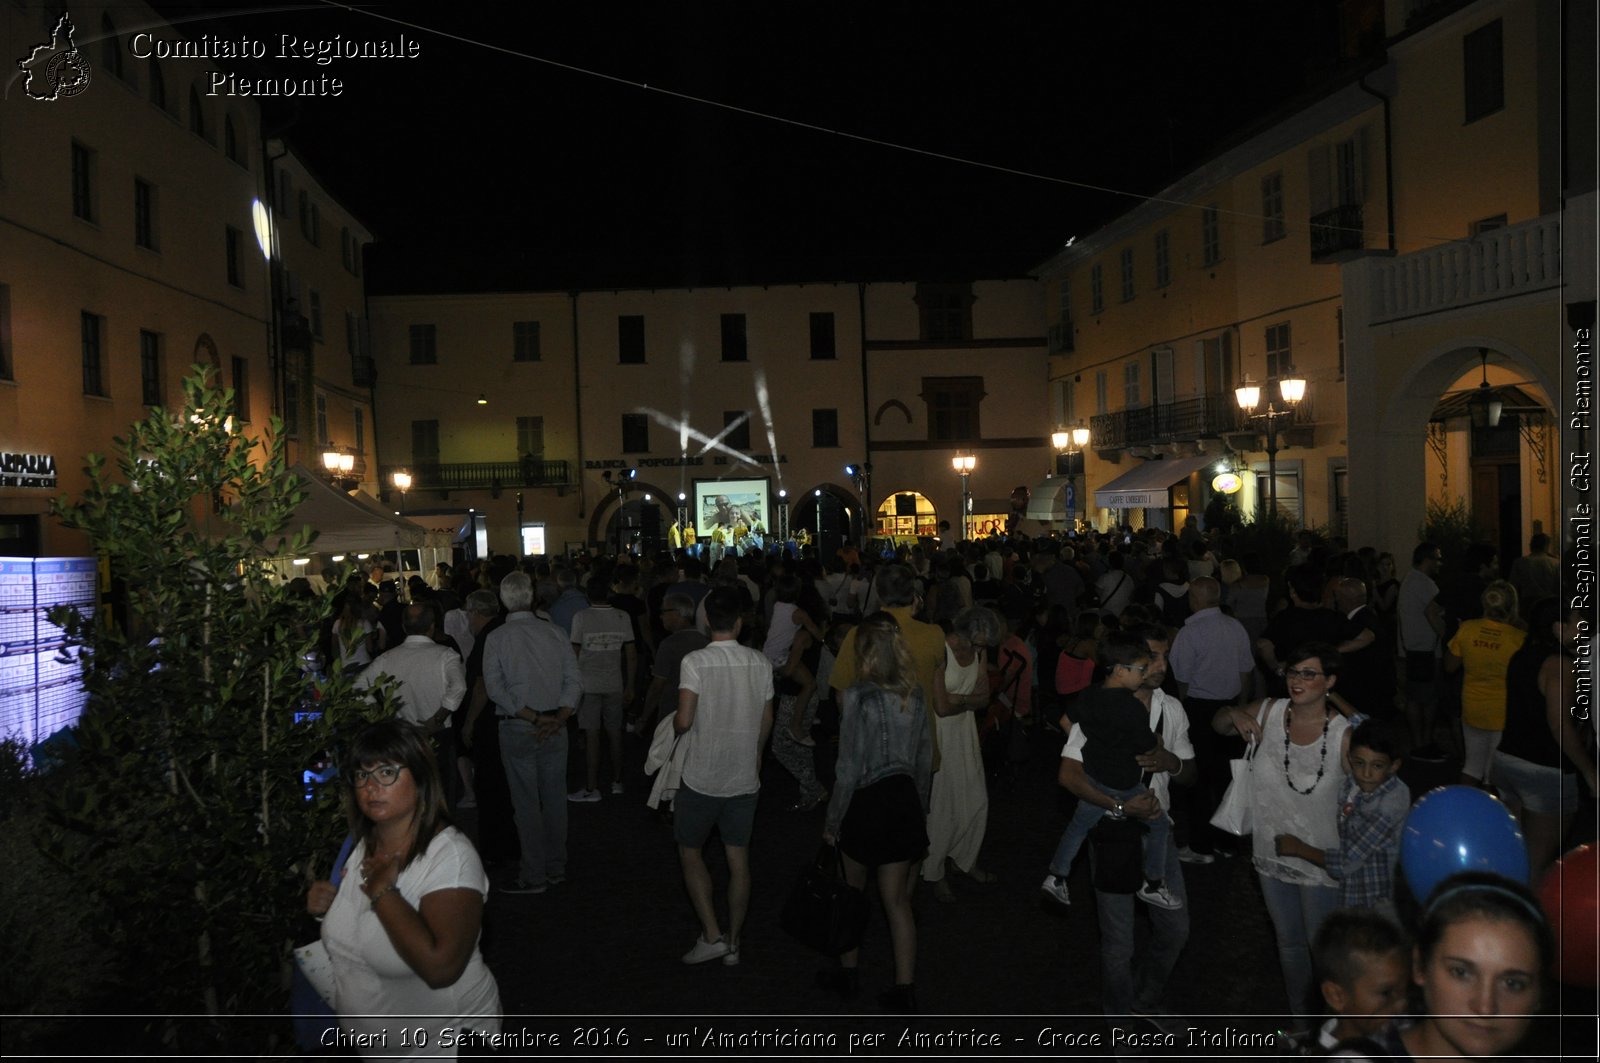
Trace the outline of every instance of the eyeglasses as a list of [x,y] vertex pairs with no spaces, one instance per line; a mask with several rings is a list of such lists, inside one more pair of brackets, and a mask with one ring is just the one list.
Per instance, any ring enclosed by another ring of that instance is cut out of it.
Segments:
[[1326,677],[1326,673],[1308,669],[1285,668],[1282,673],[1285,678],[1309,680]]
[[376,780],[380,786],[386,788],[395,784],[405,767],[398,765],[380,765],[370,769],[356,769],[351,775],[353,787],[360,790],[369,780]]
[[1141,676],[1147,673],[1148,666],[1144,664],[1129,664],[1117,666],[1136,672]]

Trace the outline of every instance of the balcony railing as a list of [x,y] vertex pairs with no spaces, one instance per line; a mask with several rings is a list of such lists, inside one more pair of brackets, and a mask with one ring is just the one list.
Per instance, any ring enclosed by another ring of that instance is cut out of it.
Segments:
[[407,466],[387,465],[381,468],[381,484],[386,491],[392,483],[392,474],[402,468],[413,476],[411,491],[445,491],[487,489],[494,491],[528,487],[564,487],[573,485],[569,462],[564,460],[546,461],[528,459],[519,461],[456,463],[428,462],[411,464]]
[[[1172,403],[1149,406],[1095,416],[1090,419],[1091,448],[1105,450],[1191,441],[1251,430],[1251,420],[1238,408],[1234,395],[1213,394]],[[1316,421],[1315,410],[1309,396],[1294,408],[1294,415],[1287,425],[1306,425]]]
[[1562,217],[1548,214],[1535,220],[1493,230],[1468,240],[1445,244],[1398,257],[1378,265],[1373,274],[1373,321],[1380,321],[1426,313],[1553,287],[1561,284],[1562,256]]
[[1312,216],[1310,220],[1310,241],[1312,262],[1320,262],[1335,258],[1347,252],[1358,251],[1364,249],[1363,209],[1361,204],[1345,204]]

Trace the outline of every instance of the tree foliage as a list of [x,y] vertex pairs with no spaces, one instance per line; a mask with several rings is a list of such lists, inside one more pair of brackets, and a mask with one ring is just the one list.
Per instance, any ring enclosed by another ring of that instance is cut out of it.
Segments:
[[100,933],[120,971],[119,1010],[216,1016],[284,1012],[287,958],[311,871],[323,877],[344,830],[334,793],[307,794],[301,774],[323,750],[337,749],[366,711],[344,681],[323,682],[306,668],[326,602],[297,595],[273,578],[264,560],[305,554],[313,536],[310,529],[287,530],[304,490],[287,465],[280,421],[272,420],[265,444],[232,431],[233,396],[200,368],[184,382],[185,408],[176,414],[157,408],[115,443],[115,467],[97,454],[86,459],[90,485],[79,500],[58,499],[53,513],[66,526],[84,531],[126,591],[127,630],[69,608],[51,615],[82,663],[89,704],[78,726],[76,748],[51,775],[49,829],[43,845],[91,905],[109,914]]

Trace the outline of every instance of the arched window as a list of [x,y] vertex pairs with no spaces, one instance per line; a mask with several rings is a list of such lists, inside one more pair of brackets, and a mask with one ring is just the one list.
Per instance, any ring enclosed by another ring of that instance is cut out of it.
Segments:
[[150,96],[152,103],[165,112],[171,113],[172,109],[168,96],[162,71],[156,59],[152,56],[148,63],[148,67],[150,82]]
[[101,49],[101,65],[119,79],[127,80],[127,76],[121,44],[117,30],[109,15],[103,13],[101,27],[102,34]]
[[189,127],[193,133],[203,138],[207,137],[205,113],[203,108],[201,94],[197,85],[192,85],[189,94]]

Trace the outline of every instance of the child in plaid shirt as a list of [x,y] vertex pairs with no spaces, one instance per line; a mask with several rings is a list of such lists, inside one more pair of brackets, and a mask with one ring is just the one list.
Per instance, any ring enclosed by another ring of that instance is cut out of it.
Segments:
[[1318,850],[1291,834],[1277,837],[1277,852],[1306,860],[1323,868],[1339,884],[1339,907],[1379,909],[1392,919],[1397,917],[1393,901],[1394,871],[1398,858],[1402,827],[1411,804],[1409,789],[1397,776],[1405,751],[1397,728],[1388,721],[1368,719],[1352,733],[1349,756],[1350,770],[1340,795],[1339,849]]

